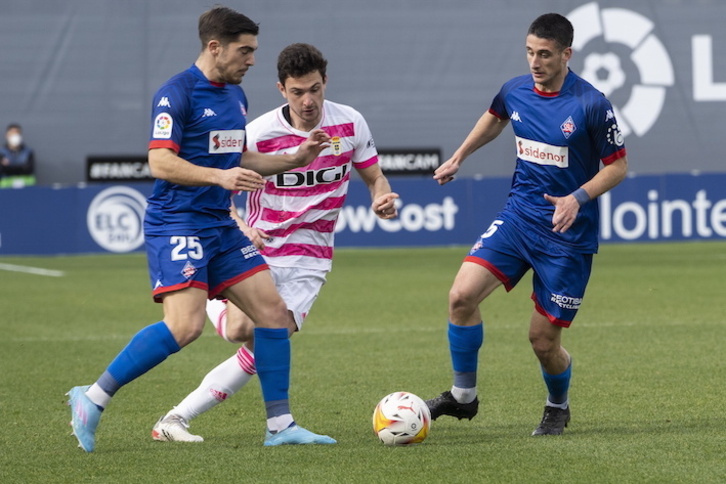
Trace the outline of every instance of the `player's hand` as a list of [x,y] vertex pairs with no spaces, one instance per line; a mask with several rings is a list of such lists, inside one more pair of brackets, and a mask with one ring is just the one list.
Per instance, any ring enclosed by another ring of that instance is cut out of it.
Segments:
[[321,152],[326,148],[330,146],[330,137],[326,132],[321,129],[316,129],[311,132],[309,137],[299,146],[295,156],[295,162],[300,166],[306,166],[316,159]]
[[435,170],[434,173],[433,179],[437,181],[439,185],[443,185],[449,182],[454,180],[455,176],[459,169],[460,165],[453,160],[454,159],[449,159]]
[[256,172],[251,170],[239,167],[235,167],[227,170],[220,170],[220,177],[218,185],[228,190],[237,191],[246,191],[250,192],[255,191],[263,187],[265,183],[264,178]]
[[375,199],[372,204],[372,209],[377,216],[382,219],[391,219],[398,216],[397,209],[394,202],[399,198],[398,194],[392,192],[380,196]]
[[572,225],[574,223],[580,208],[580,205],[573,195],[568,195],[564,197],[556,197],[545,194],[544,198],[555,207],[555,210],[552,218],[553,232],[562,233],[566,232]]
[[265,248],[267,242],[268,242],[273,238],[265,232],[257,228],[249,227],[248,229],[243,231],[245,235],[254,245],[258,250]]

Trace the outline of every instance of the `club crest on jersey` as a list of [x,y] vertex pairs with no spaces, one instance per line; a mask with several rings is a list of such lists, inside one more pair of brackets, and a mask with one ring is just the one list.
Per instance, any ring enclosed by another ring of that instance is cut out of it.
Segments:
[[152,137],[155,138],[167,139],[171,138],[172,132],[173,123],[173,119],[169,113],[163,112],[157,115],[154,121],[154,128]]
[[571,116],[569,116],[562,124],[560,127],[562,132],[566,139],[567,139],[575,132],[577,128]]
[[331,138],[331,146],[332,154],[335,156],[340,156],[342,153],[342,147],[341,138],[337,136]]

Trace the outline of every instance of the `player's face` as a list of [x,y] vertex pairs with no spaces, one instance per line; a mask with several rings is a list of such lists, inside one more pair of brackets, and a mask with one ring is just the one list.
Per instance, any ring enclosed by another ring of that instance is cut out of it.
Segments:
[[530,70],[537,89],[544,92],[555,92],[559,91],[566,76],[567,72],[567,64],[572,54],[572,49],[568,47],[563,50],[555,40],[540,38],[530,34],[526,39],[526,52]]
[[250,67],[254,65],[255,61],[254,53],[258,47],[257,36],[250,34],[241,34],[237,40],[226,45],[218,47],[216,59],[216,71],[218,75],[218,79],[212,79],[218,82],[233,84],[240,84],[244,75]]
[[322,118],[322,112],[326,82],[319,71],[315,71],[298,78],[287,77],[284,84],[278,83],[278,87],[283,96],[288,102],[294,127],[303,131],[310,131],[316,127]]

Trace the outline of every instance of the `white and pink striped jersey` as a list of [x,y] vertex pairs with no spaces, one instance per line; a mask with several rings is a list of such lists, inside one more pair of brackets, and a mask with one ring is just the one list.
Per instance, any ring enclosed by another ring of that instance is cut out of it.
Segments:
[[[359,169],[378,163],[377,153],[370,130],[363,116],[353,108],[325,100],[323,106],[323,114],[319,126],[332,137],[330,148],[325,149],[309,166],[267,177],[265,188],[248,194],[246,208],[247,224],[262,230],[272,237],[262,252],[269,265],[288,267],[300,267],[329,271],[332,266],[335,223],[346,199],[352,166]],[[283,114],[284,105],[259,117],[247,125],[248,149],[270,154],[294,153],[310,134],[293,128]]]

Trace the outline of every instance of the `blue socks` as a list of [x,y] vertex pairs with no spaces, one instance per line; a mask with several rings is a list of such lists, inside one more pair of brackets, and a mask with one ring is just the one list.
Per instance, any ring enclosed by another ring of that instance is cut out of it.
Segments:
[[557,375],[550,375],[542,368],[542,373],[544,380],[549,392],[548,401],[551,403],[558,405],[566,405],[568,398],[568,393],[571,377],[572,361],[565,371]]
[[119,388],[139,377],[162,362],[170,355],[179,351],[180,347],[165,323],[162,321],[146,327],[137,333],[111,363],[96,383],[110,396],[114,395]]
[[290,413],[289,406],[289,394],[288,394],[290,378],[291,354],[288,328],[262,328],[256,327],[254,331],[255,345],[255,359],[268,419]]
[[449,322],[448,331],[448,335],[452,364],[454,372],[454,386],[461,388],[472,388],[476,387],[476,383],[478,363],[478,352],[483,343],[484,337],[484,332],[483,323],[473,326],[460,326]]

